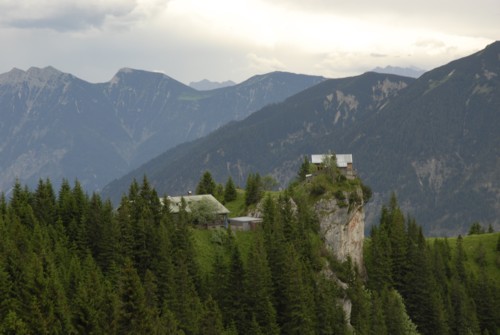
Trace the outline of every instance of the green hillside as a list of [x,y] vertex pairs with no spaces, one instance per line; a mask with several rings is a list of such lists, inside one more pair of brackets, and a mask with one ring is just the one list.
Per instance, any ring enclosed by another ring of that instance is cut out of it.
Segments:
[[[193,244],[196,254],[197,262],[200,268],[202,275],[208,276],[213,270],[214,260],[217,253],[224,253],[224,240],[226,237],[226,231],[221,229],[211,230],[192,229]],[[249,249],[253,242],[254,238],[254,232],[250,231],[238,231],[233,232],[235,241],[241,253],[242,259],[245,263],[248,258]],[[229,254],[226,255],[228,262],[229,260]]]
[[[479,234],[464,236],[463,239],[463,248],[466,254],[465,265],[468,272],[474,277],[479,277],[483,269],[489,279],[496,280],[496,285],[500,286],[500,250],[498,250],[498,245],[500,237],[500,233],[490,233],[488,234]],[[457,242],[458,237],[446,238],[446,240],[450,247],[452,255],[456,254]],[[444,241],[444,238],[429,238],[428,241],[431,247],[436,240]]]

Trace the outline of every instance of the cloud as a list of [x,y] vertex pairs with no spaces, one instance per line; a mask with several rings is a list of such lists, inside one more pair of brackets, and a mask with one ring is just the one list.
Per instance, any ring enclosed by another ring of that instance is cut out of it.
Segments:
[[[206,78],[219,81],[230,79],[240,81],[258,73],[280,70],[337,77],[359,74],[375,67],[388,65],[406,67],[412,65],[429,69],[479,50],[497,38],[500,27],[497,18],[500,14],[500,6],[491,5],[497,0],[477,0],[474,6],[466,5],[466,0],[443,0],[447,7],[440,2],[425,0],[410,3],[393,0],[368,1],[322,0],[39,0],[0,0],[0,45],[7,45],[0,60],[0,72],[9,71],[12,67],[25,68],[50,65],[94,82],[108,80],[121,67],[148,69],[163,69],[169,76],[187,82]],[[481,32],[494,32],[495,38]]]
[[377,53],[370,53],[370,56],[374,58],[384,58],[388,56],[387,54]]
[[282,62],[277,59],[273,57],[265,57],[259,56],[254,53],[247,54],[247,58],[252,69],[262,73],[282,70],[287,68]]
[[376,1],[366,0],[349,1],[343,0],[260,0],[267,3],[282,7],[287,10],[296,10],[316,14],[322,14],[327,13],[338,16],[354,18],[361,20],[382,23],[398,30],[401,26],[419,28],[424,27],[428,29],[450,34],[459,34],[465,36],[480,36],[491,39],[498,39],[498,19],[500,15],[500,7],[497,0],[478,0],[474,2],[466,0],[442,0],[438,1],[430,0],[411,1],[389,0],[380,0]]
[[117,27],[121,24],[125,26],[130,23],[144,19],[145,16],[152,15],[157,11],[158,7],[166,5],[166,1],[154,0],[74,0],[70,1],[64,0],[5,0],[0,3],[0,25],[16,28],[27,29],[48,29],[61,32],[87,30],[93,28],[101,28],[107,24]]

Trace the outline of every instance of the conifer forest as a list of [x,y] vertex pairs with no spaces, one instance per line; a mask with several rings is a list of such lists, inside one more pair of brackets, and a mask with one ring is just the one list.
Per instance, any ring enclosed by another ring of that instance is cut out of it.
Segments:
[[[182,209],[174,215],[145,177],[141,182],[133,182],[117,207],[97,194],[86,194],[78,182],[71,184],[65,180],[57,192],[48,180],[41,180],[34,191],[16,183],[11,194],[0,198],[0,334],[184,334],[188,335],[235,334],[301,334],[500,334],[500,233],[476,235],[482,238],[473,250],[465,249],[465,243],[470,237],[425,239],[418,223],[401,212],[395,195],[381,210],[380,224],[373,227],[365,242],[364,271],[359,271],[350,261],[340,262],[327,251],[320,235],[316,215],[311,209],[310,198],[319,197],[315,192],[307,193],[299,180],[282,192],[255,192],[259,184],[251,184],[252,196],[240,202],[246,207],[260,201],[263,222],[253,231],[210,230],[198,228],[190,213]],[[225,187],[230,193],[224,196],[224,187],[215,186],[220,200],[228,203],[244,196],[245,190],[236,191],[231,179]]]

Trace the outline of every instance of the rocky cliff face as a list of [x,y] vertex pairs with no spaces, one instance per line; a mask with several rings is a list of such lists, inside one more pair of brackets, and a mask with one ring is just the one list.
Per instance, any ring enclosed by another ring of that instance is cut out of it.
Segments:
[[322,199],[315,204],[315,210],[318,216],[320,225],[321,232],[324,237],[326,246],[334,255],[340,261],[345,261],[350,257],[353,262],[361,273],[363,272],[363,248],[365,215],[362,206],[351,208],[351,210],[347,207],[342,208],[338,206],[336,198],[330,199]]

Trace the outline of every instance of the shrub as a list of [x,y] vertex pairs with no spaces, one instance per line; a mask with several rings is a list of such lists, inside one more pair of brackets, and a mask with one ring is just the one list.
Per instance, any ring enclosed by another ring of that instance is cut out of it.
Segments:
[[340,201],[344,201],[346,198],[343,191],[339,190],[337,190],[334,194],[335,198]]
[[369,186],[362,183],[361,182],[361,187],[363,195],[363,202],[366,203],[371,199],[372,195],[372,191],[370,187]]
[[315,196],[319,196],[322,195],[326,192],[326,188],[322,183],[318,182],[316,180],[311,184],[310,191],[311,195]]

